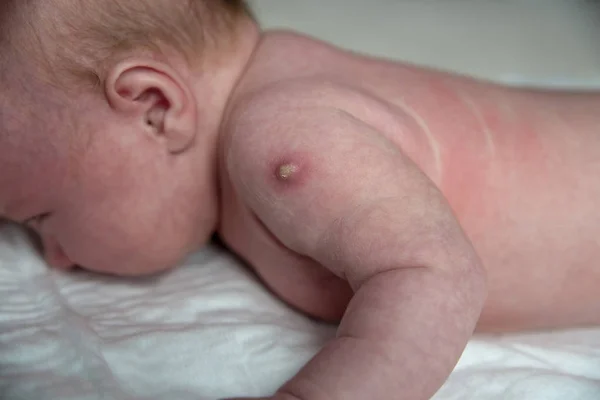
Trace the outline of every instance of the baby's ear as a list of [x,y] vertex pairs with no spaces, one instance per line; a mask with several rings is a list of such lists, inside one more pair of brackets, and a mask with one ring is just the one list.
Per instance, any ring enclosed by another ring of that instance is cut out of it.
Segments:
[[143,131],[150,132],[165,143],[169,152],[176,153],[184,151],[194,142],[197,128],[197,107],[195,97],[176,72],[168,66],[154,60],[136,59],[130,59],[119,63],[111,70],[105,85],[105,93],[110,106],[116,111],[134,119]]

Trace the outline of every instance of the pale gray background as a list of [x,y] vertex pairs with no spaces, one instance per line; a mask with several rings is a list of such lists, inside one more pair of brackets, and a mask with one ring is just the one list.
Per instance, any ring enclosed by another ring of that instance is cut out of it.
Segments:
[[424,65],[433,66],[508,83],[524,83],[562,85],[581,87],[600,86],[600,7],[597,1],[564,0],[310,0],[252,0],[257,13],[267,28],[291,28],[317,36],[347,48]]

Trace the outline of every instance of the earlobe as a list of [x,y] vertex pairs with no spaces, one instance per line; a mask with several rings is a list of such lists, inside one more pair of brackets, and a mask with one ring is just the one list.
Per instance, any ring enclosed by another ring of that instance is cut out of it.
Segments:
[[174,153],[183,152],[193,144],[197,129],[197,110],[195,98],[191,92],[178,76],[176,72],[166,65],[152,60],[135,59],[120,62],[112,69],[105,84],[105,93],[110,106],[115,111],[134,119],[134,123],[139,125],[140,129],[145,132],[150,132],[163,141],[168,151]]

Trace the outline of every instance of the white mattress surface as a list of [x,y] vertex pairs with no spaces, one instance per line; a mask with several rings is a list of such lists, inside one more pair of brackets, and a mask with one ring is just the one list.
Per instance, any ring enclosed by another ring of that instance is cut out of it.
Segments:
[[[81,399],[156,400],[169,398],[181,400],[217,399],[241,395],[267,395],[293,375],[335,331],[335,327],[318,324],[294,312],[272,297],[234,257],[216,246],[192,255],[180,269],[157,278],[141,280],[117,280],[84,273],[64,274],[47,269],[19,228],[0,225],[0,398],[10,400],[77,400]],[[529,1],[497,1],[305,0],[254,0],[257,14],[268,27],[291,27],[319,36],[348,48],[514,84],[554,85],[586,88],[600,85],[599,8],[589,2]],[[434,399],[440,400],[600,399],[600,328],[549,333],[475,338],[468,346],[453,375]]]

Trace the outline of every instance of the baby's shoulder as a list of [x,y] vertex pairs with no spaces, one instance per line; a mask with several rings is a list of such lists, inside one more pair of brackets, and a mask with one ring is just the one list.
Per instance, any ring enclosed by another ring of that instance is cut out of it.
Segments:
[[347,106],[353,96],[360,99],[360,95],[343,83],[338,82],[326,76],[314,76],[310,77],[298,77],[280,80],[257,87],[239,94],[232,99],[223,127],[228,131],[238,131],[241,125],[245,127],[252,126],[255,133],[264,132],[264,127],[268,126],[269,130],[273,127],[294,126],[295,119],[309,117],[311,113],[318,113],[324,109],[334,109],[345,110],[350,113]]
[[321,73],[308,76],[302,76],[287,77],[264,84],[250,86],[248,90],[240,92],[232,98],[224,126],[230,129],[241,123],[259,126],[263,124],[276,125],[280,123],[291,124],[302,114],[302,118],[309,118],[311,113],[320,113],[324,110],[336,110],[363,121],[372,119],[373,114],[380,119],[388,119],[389,115],[395,112],[386,99],[376,93],[346,79],[341,79],[333,74]]

